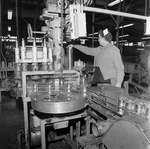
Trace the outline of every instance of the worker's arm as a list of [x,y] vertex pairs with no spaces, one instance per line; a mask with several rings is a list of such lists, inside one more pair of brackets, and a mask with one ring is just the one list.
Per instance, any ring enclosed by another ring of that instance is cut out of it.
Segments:
[[101,48],[100,46],[95,48],[90,48],[86,46],[78,45],[77,45],[72,46],[76,49],[77,49],[82,52],[86,54],[86,55],[90,55],[93,56],[97,55],[98,52],[100,52]]

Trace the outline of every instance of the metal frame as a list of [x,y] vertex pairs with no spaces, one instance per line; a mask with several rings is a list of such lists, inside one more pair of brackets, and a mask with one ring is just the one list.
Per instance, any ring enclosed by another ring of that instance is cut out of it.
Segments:
[[[31,98],[29,97],[27,97],[27,83],[26,78],[27,76],[38,75],[45,75],[52,74],[56,74],[56,71],[23,71],[22,74],[22,83],[23,93],[22,97],[23,99],[24,115],[24,119],[25,135],[25,142],[26,146],[29,146],[29,142],[28,140],[29,136],[28,131],[29,133],[29,124],[28,115],[29,117],[28,112],[28,103],[31,102]],[[80,73],[75,70],[65,70],[62,72],[68,74],[72,73],[76,73],[78,77],[77,79],[77,83],[79,86],[80,80]]]
[[[86,112],[82,112],[82,113],[75,115],[63,118],[64,119],[60,118],[60,119],[56,117],[56,118],[41,119],[40,121],[41,133],[41,145],[42,149],[46,149],[46,144],[45,129],[45,125],[53,124],[56,123],[60,122],[67,121],[75,119],[83,118],[86,117]],[[80,135],[81,128],[80,126],[80,122],[79,120],[76,124],[76,137],[79,137]],[[70,138],[73,139],[73,131],[71,126],[70,129]]]

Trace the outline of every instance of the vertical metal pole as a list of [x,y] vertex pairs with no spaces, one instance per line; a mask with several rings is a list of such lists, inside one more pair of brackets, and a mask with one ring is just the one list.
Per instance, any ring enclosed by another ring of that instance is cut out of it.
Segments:
[[145,16],[147,16],[148,8],[148,0],[145,0]]
[[16,4],[16,27],[17,37],[18,43],[20,46],[20,42],[19,31],[19,25],[18,12],[18,0],[15,0]]
[[125,96],[128,96],[129,94],[129,83],[130,82],[126,81],[124,83],[124,92]]
[[79,120],[77,123],[76,121],[76,137],[79,137],[80,135],[81,123]]
[[27,91],[26,93],[27,86],[25,85],[27,84],[26,79],[26,73],[24,72],[22,72],[22,81],[23,95],[23,104],[24,118],[24,123],[25,137],[25,147],[28,148],[29,148],[29,124],[28,115],[29,117],[28,112],[28,102],[26,96]]
[[40,149],[46,149],[46,142],[45,129],[45,120],[41,120],[40,129],[41,127],[41,146],[42,148]]
[[[81,125],[81,122],[79,121],[77,122],[76,123],[76,140],[77,138],[78,137],[80,136]],[[78,149],[79,147],[79,145],[77,141],[76,146]]]
[[[94,38],[95,26],[95,12],[93,12],[92,17],[92,47],[94,47]],[[93,8],[95,5],[95,0],[93,3]]]
[[[119,30],[120,20],[120,16],[117,16],[117,21],[116,19],[117,23],[115,24],[117,24],[116,29],[117,27],[116,32],[116,46],[119,47]],[[119,3],[119,8],[118,10],[120,13],[121,9],[121,3]]]
[[[150,0],[145,0],[145,16],[150,16]],[[146,45],[149,45],[150,44],[150,40],[147,40],[146,43]],[[145,25],[145,33],[146,31],[146,23]]]
[[[1,0],[0,1],[0,63],[1,65],[1,59],[2,45],[2,17],[1,16],[2,12],[1,7],[2,9],[1,4]],[[1,77],[1,68],[0,70],[0,79]],[[1,90],[0,92],[0,98],[1,98]],[[2,66],[0,66],[0,67],[1,67]],[[0,99],[0,100],[1,100],[1,99]]]
[[61,69],[63,69],[64,53],[63,44],[63,35],[64,21],[64,15],[63,17],[64,13],[64,0],[61,0]]
[[70,138],[72,142],[73,140],[73,126],[71,124],[70,129]]
[[[0,36],[2,36],[2,20],[1,13],[2,15],[2,11],[1,7],[2,9],[1,4],[1,0],[0,3]],[[1,41],[1,37],[0,39]]]
[[[23,106],[24,116],[24,120],[25,134],[25,146],[28,147],[29,147],[29,127],[28,114],[28,103],[25,101],[23,101]],[[25,100],[24,97],[23,100]]]
[[[36,10],[34,18],[34,31],[36,31],[36,27],[37,17],[38,10],[38,6],[36,6]],[[34,38],[36,39],[36,34],[34,34]]]
[[147,8],[147,12],[148,10],[147,15],[150,16],[150,0],[147,0],[148,5]]
[[[1,0],[0,1],[0,61],[1,63],[1,58],[2,44],[2,17],[1,16],[2,12],[1,7],[2,9],[1,4]],[[1,68],[0,70],[0,78],[1,76]]]
[[90,135],[90,116],[87,116],[86,119],[87,119],[86,122],[86,135]]
[[119,28],[120,16],[117,16],[117,21],[116,26],[117,24],[116,29],[116,45],[118,48],[119,44]]
[[72,68],[72,48],[69,48],[69,70],[73,69]]

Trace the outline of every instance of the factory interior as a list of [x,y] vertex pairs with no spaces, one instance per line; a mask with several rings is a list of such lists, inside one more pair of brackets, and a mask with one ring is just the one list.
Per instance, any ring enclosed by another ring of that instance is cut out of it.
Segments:
[[[0,0],[0,149],[150,149],[150,48],[150,0]],[[94,48],[99,46],[99,30],[105,31],[109,30],[112,35],[112,39],[111,43],[118,48],[121,56],[124,67],[124,76],[121,87],[103,83],[93,84],[94,64],[94,57],[83,53],[69,45],[79,45]]]

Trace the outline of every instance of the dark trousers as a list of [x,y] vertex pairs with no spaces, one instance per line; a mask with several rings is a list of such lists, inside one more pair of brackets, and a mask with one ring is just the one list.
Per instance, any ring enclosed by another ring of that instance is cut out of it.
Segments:
[[97,84],[98,83],[106,83],[111,84],[111,83],[110,79],[104,80],[103,74],[102,73],[99,67],[95,67],[94,75],[93,79],[93,83]]

